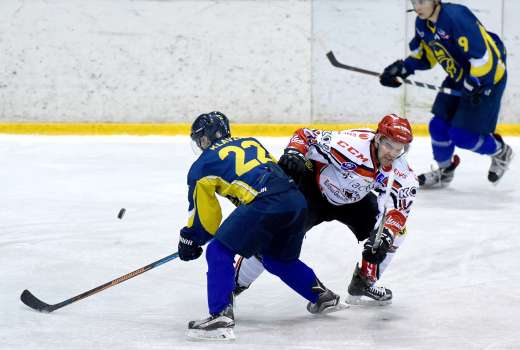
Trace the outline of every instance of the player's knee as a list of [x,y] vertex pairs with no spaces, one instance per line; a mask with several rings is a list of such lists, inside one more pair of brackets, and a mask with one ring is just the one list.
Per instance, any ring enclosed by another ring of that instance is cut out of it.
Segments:
[[449,129],[449,134],[451,139],[456,146],[463,149],[473,149],[476,145],[479,140],[479,134],[463,129],[454,127]]
[[207,246],[206,251],[206,257],[208,265],[213,264],[219,264],[233,262],[234,253],[228,248],[216,239],[212,239]]
[[443,141],[448,139],[449,137],[449,131],[450,127],[447,121],[446,122],[443,118],[436,116],[435,116],[430,120],[429,125],[429,130],[431,137],[435,140],[441,140]]
[[268,256],[263,256],[263,257],[262,261],[264,266],[267,271],[275,275],[278,275],[284,268],[284,262],[275,259]]

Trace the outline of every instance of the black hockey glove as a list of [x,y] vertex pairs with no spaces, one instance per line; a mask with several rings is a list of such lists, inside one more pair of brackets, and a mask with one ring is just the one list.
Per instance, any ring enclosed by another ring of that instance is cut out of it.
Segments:
[[366,241],[364,245],[364,249],[362,255],[365,260],[370,263],[375,264],[380,264],[386,257],[387,252],[390,250],[393,244],[394,238],[393,234],[386,228],[384,228],[381,234],[381,242],[378,248],[373,252],[374,243],[377,230],[375,230],[371,233],[370,238]]
[[480,84],[479,79],[470,75],[464,80],[462,93],[464,98],[468,99],[472,105],[476,105],[480,104],[482,95],[487,92],[486,86]]
[[393,63],[385,68],[383,72],[380,76],[380,83],[384,86],[397,88],[403,84],[396,78],[399,77],[404,79],[410,75],[404,66],[404,60],[398,60]]
[[184,261],[188,261],[196,259],[202,255],[203,249],[198,245],[191,239],[189,237],[189,231],[184,228],[180,233],[180,237],[178,247],[179,258]]
[[295,180],[298,183],[300,179],[303,175],[307,169],[306,164],[306,159],[304,155],[296,149],[292,148],[286,148],[283,155],[280,158],[278,162],[279,166],[283,169],[285,173]]

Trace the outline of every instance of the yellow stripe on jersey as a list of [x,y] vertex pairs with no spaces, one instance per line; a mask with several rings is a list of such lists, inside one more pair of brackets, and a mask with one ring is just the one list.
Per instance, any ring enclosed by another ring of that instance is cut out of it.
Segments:
[[219,203],[216,197],[216,193],[224,197],[231,196],[238,199],[241,203],[246,204],[250,203],[259,193],[243,181],[236,180],[230,183],[217,176],[206,176],[197,181],[193,194],[193,198],[194,208],[188,220],[187,227],[192,227],[195,219],[195,215],[198,215],[199,220],[204,229],[209,233],[214,235],[218,229],[222,220],[222,211]]
[[489,73],[493,68],[493,51],[497,57],[497,63],[496,70],[494,78],[494,84],[498,83],[504,75],[505,71],[505,66],[501,58],[501,54],[497,47],[495,42],[482,25],[478,24],[483,39],[486,46],[486,51],[484,55],[480,58],[476,59],[470,59],[471,65],[470,75],[477,77],[481,77]]
[[430,67],[434,67],[436,65],[437,61],[433,52],[431,48],[423,41],[421,41],[418,49],[412,52],[411,52],[410,56],[415,59],[420,60],[423,58],[424,54],[426,54],[426,57],[429,63]]

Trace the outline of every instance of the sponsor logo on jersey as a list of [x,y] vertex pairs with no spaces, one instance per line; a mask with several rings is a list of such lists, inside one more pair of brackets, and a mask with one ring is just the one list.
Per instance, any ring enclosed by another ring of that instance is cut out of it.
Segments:
[[363,140],[367,140],[369,139],[369,135],[365,133],[362,133],[358,135],[359,138]]
[[399,231],[403,228],[402,223],[395,219],[395,218],[391,216],[387,218],[385,222],[385,226],[388,227],[394,228],[393,232],[394,231]]
[[417,187],[413,186],[414,187],[409,187],[401,188],[399,189],[398,194],[399,199],[403,199],[411,197],[415,197],[417,192]]
[[384,185],[384,179],[386,178],[384,174],[383,173],[379,173],[376,178],[376,183],[378,183],[382,185]]
[[424,38],[425,34],[425,32],[421,31],[418,29],[416,30],[420,37],[423,38]]
[[343,140],[341,140],[337,142],[338,145],[344,148],[356,158],[362,160],[360,161],[366,162],[369,160],[366,156],[355,148],[353,147]]
[[344,199],[344,197],[342,191],[328,180],[327,178],[324,182],[324,184],[333,195],[339,198]]
[[445,40],[449,39],[450,36],[443,30],[439,28],[438,27],[437,32],[441,38],[445,39]]
[[406,179],[405,178],[407,177],[406,174],[399,170],[400,169],[394,168],[394,174],[399,177],[402,178]]
[[358,166],[354,163],[352,162],[342,162],[340,166],[342,170],[348,171],[352,171],[356,169],[357,167]]
[[298,135],[295,135],[291,138],[289,143],[294,143],[302,145],[306,144],[305,143]]

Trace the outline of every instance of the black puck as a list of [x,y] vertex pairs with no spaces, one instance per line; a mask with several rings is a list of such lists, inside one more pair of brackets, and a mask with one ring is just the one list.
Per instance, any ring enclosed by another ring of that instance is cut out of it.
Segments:
[[122,219],[126,211],[126,209],[125,208],[121,208],[117,216],[119,218],[117,219]]

